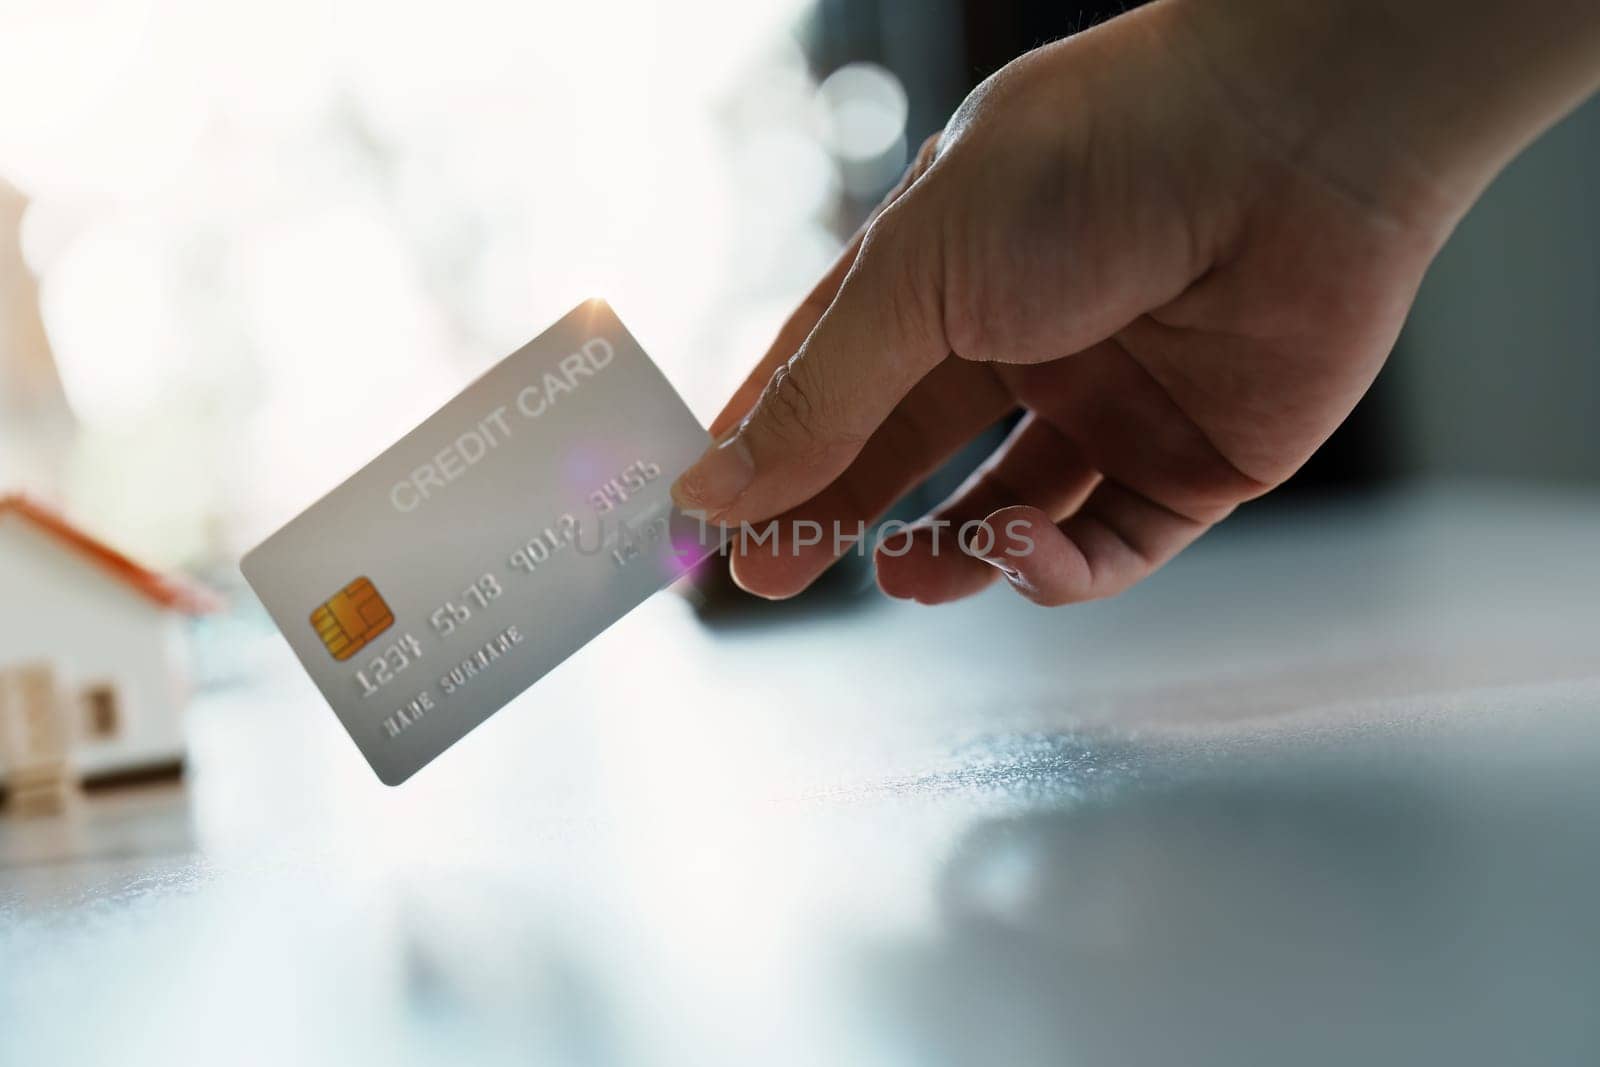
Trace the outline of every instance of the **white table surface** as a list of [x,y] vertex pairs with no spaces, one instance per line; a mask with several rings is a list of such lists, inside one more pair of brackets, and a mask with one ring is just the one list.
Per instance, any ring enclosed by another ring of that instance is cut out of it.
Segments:
[[659,595],[399,790],[378,784],[279,640],[270,641],[259,680],[206,693],[190,712],[191,768],[186,785],[91,797],[66,820],[0,819],[0,1064],[969,1064],[1600,1063],[1600,495],[1434,490],[1306,511],[1244,514],[1137,591],[1111,602],[1045,612],[998,590],[956,608],[928,609],[869,598],[849,612],[776,611],[707,628],[678,597]]

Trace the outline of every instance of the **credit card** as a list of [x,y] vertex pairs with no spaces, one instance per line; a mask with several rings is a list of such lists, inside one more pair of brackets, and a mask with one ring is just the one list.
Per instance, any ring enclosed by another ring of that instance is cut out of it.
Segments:
[[706,448],[710,439],[673,388],[604,301],[587,301],[475,381],[441,409],[245,556],[241,569],[281,632],[381,781],[398,785],[648,597],[721,547],[722,533],[674,509],[667,488]]

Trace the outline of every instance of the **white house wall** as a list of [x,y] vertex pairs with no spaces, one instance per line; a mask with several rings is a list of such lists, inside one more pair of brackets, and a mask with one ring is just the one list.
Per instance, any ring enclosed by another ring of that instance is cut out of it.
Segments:
[[181,712],[187,696],[183,673],[180,617],[149,600],[106,570],[19,517],[0,515],[0,667],[42,658],[53,663],[69,697],[76,727],[81,735],[85,716],[77,697],[84,685],[108,680],[117,686],[121,701],[121,734],[111,742],[82,741],[77,749],[79,769],[90,774],[171,760],[183,753]]

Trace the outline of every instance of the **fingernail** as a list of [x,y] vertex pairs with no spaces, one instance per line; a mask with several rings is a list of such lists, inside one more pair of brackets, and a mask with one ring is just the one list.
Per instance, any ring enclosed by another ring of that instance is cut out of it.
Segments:
[[1006,557],[998,554],[994,555],[976,555],[977,558],[999,570],[1008,580],[1014,583],[1021,580],[1020,571],[1012,565]]
[[755,478],[755,467],[752,454],[737,426],[714,445],[672,485],[671,494],[681,509],[696,509],[714,515],[732,505]]
[[736,586],[745,593],[769,601],[779,601],[787,599],[794,594],[773,594],[755,589],[746,583],[742,574],[737,557],[730,561],[729,576]]

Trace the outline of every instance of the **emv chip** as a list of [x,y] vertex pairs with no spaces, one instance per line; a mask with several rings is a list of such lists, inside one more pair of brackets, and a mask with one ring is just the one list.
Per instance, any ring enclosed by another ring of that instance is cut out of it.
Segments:
[[310,616],[310,621],[329,653],[338,661],[345,661],[394,623],[394,615],[369,578],[360,577],[315,609]]

